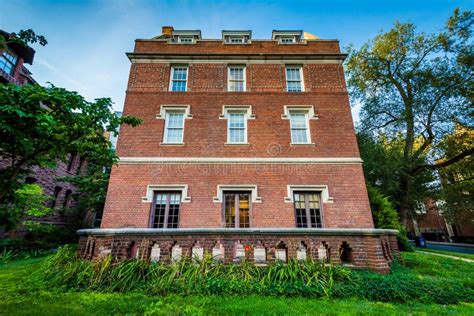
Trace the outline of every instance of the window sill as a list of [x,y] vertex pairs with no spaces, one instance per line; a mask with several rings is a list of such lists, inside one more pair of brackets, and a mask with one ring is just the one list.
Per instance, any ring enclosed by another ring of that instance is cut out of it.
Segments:
[[314,146],[317,144],[313,143],[290,143],[290,146]]
[[228,146],[250,146],[250,143],[226,143],[223,145]]
[[159,142],[159,146],[183,146],[186,144],[184,143],[165,143],[161,142],[160,144]]

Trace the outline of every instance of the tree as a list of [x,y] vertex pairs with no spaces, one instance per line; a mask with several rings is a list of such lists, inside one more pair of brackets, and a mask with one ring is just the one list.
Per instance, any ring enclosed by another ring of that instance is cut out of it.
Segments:
[[8,44],[15,43],[19,44],[23,46],[27,46],[29,44],[39,43],[42,47],[48,44],[47,39],[41,35],[37,35],[31,28],[26,30],[19,30],[18,34],[14,33],[8,34],[9,33],[0,34],[0,49],[4,49]]
[[[440,172],[441,183],[440,198],[443,202],[442,205],[443,216],[452,224],[473,222],[474,218],[474,159],[465,159],[441,169]],[[463,150],[463,148],[470,146],[474,138],[474,130],[466,128],[458,123],[454,133],[444,138],[441,143],[441,147],[447,156]]]
[[[129,124],[133,126],[140,124],[141,120],[133,117],[125,116],[121,118],[111,111],[112,103],[109,98],[97,99],[93,102],[89,102],[77,93],[53,86],[45,87],[34,85],[19,86],[11,84],[0,85],[0,152],[0,157],[3,162],[9,162],[0,174],[0,208],[6,209],[15,199],[15,193],[32,166],[47,167],[55,167],[58,160],[65,160],[69,153],[77,153],[91,161],[92,167],[96,163],[114,163],[117,158],[111,150],[111,144],[103,135],[105,130],[116,134],[120,124]],[[2,224],[8,217],[1,218]],[[94,170],[98,169],[97,165]]]
[[359,129],[373,135],[384,135],[391,141],[401,136],[402,154],[399,174],[395,174],[398,184],[397,200],[399,204],[401,221],[405,224],[412,205],[410,198],[419,175],[427,170],[436,170],[453,164],[469,157],[474,151],[473,144],[450,154],[439,149],[442,138],[453,132],[456,123],[460,123],[472,130],[472,112],[474,85],[473,75],[474,59],[471,36],[474,17],[471,11],[461,12],[457,8],[448,21],[444,30],[438,34],[417,33],[414,24],[397,22],[390,31],[380,34],[357,50],[351,48],[347,63],[348,81],[353,101],[362,103]]

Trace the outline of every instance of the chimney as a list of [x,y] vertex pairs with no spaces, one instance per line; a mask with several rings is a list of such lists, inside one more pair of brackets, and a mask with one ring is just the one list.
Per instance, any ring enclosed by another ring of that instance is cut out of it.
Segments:
[[175,29],[171,26],[163,26],[162,29],[162,34],[166,37],[171,37],[174,30]]

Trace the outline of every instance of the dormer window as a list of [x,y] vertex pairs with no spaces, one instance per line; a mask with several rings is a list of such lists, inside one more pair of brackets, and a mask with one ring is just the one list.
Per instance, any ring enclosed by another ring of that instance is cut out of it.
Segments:
[[240,36],[230,36],[232,37],[228,37],[228,43],[235,44],[239,44],[244,43],[244,37]]
[[201,38],[201,31],[199,30],[172,30],[171,38],[171,42],[173,43],[182,44],[195,44],[196,40],[200,40]]
[[296,42],[296,40],[294,36],[290,37],[286,36],[282,36],[281,38],[280,36],[280,43],[283,44],[292,44]]
[[178,43],[189,44],[195,43],[194,42],[194,38],[190,36],[178,36]]
[[222,37],[224,44],[249,44],[251,41],[251,31],[222,31]]
[[303,31],[299,30],[293,31],[286,31],[274,30],[272,33],[272,39],[278,41],[278,43],[283,44],[294,44],[300,42],[303,38]]

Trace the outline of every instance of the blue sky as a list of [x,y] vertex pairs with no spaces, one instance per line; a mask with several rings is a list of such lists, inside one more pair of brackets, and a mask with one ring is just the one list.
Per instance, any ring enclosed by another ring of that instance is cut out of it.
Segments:
[[474,0],[468,1],[443,0],[353,1],[340,0],[336,1],[195,1],[154,1],[108,0],[96,1],[0,0],[0,28],[10,32],[31,28],[48,39],[49,43],[46,47],[34,46],[37,51],[33,65],[28,67],[41,85],[51,81],[54,85],[77,91],[90,100],[100,97],[111,97],[116,110],[122,110],[130,63],[124,53],[133,50],[134,40],[138,38],[150,38],[160,33],[162,25],[170,25],[178,29],[201,29],[204,38],[219,38],[222,29],[252,29],[254,38],[270,38],[272,29],[301,29],[327,39],[339,39],[343,48],[351,43],[358,46],[370,39],[381,30],[388,30],[396,20],[414,22],[422,32],[435,32],[440,30],[455,7],[471,10],[474,6]]

